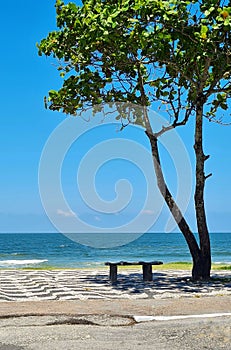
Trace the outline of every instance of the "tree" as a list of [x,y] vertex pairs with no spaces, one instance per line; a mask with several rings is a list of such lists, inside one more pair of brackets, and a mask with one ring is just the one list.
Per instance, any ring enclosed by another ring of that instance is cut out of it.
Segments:
[[[194,280],[206,280],[210,278],[211,260],[210,238],[206,218],[204,199],[205,181],[211,174],[205,175],[205,163],[209,156],[204,154],[203,145],[203,127],[205,119],[220,123],[219,110],[228,111],[231,94],[231,6],[230,1],[188,1],[172,0],[168,1],[146,0],[85,0],[80,8],[73,3],[65,4],[60,0],[56,0],[56,6],[58,30],[52,32],[38,44],[39,54],[52,55],[59,60],[58,70],[64,79],[63,85],[59,91],[51,90],[45,102],[47,108],[73,115],[79,110],[87,106],[96,106],[103,102],[111,103],[128,101],[143,107],[143,117],[138,116],[134,122],[143,123],[146,134],[150,141],[158,187],[164,199],[187,242],[193,261],[192,276]],[[195,176],[196,181],[194,200],[199,242],[190,228],[175,201],[166,183],[162,169],[158,143],[159,136],[174,128],[185,125],[191,118],[195,122],[194,145],[196,163]],[[157,103],[170,115],[169,124],[154,132],[148,118],[147,107]]]

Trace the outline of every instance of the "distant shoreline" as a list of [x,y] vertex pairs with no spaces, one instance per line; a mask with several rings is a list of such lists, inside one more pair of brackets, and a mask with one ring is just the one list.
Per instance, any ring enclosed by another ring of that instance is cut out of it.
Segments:
[[[95,266],[93,265],[88,267],[82,266],[84,267],[64,267],[52,265],[30,266],[8,266],[0,267],[0,271],[3,270],[58,270],[90,270],[107,269],[109,268],[103,264],[105,263],[99,264],[98,262]],[[153,266],[153,270],[159,270],[157,271],[168,270],[179,270],[190,271],[192,268],[192,263],[188,262],[173,262],[169,263],[165,263],[162,265],[157,265]],[[216,271],[229,270],[231,271],[231,264],[219,263],[216,263],[212,264],[212,270]],[[137,269],[137,266],[130,265],[129,267],[125,266],[120,266],[120,269]]]

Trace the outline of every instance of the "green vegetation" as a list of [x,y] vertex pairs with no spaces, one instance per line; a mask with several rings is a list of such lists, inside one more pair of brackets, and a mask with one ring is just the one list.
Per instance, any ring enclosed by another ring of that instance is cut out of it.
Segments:
[[[53,270],[51,271],[60,270],[92,270],[103,269],[108,270],[108,267],[107,267],[103,264],[96,267],[80,268],[79,267],[75,268],[67,268],[57,267],[50,265],[41,266],[37,267],[23,267],[17,269],[19,270],[33,270],[37,271],[44,270]],[[193,265],[189,262],[171,262],[169,263],[165,263],[162,265],[157,265],[153,266],[153,270],[191,270]],[[212,266],[212,270],[231,270],[231,265],[219,264],[213,264]],[[136,265],[133,265],[129,266],[119,266],[119,269],[139,269],[140,267]],[[14,269],[16,268],[11,268]]]
[[213,269],[216,270],[231,270],[231,265],[213,265]]

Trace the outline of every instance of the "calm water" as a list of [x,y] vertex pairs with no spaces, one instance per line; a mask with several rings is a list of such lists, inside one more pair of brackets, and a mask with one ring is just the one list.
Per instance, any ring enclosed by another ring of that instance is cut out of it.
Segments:
[[[32,266],[40,267],[44,266],[67,267],[91,267],[101,265],[106,261],[116,261],[125,260],[129,261],[144,260],[160,260],[164,262],[181,261],[192,261],[185,241],[182,235],[178,233],[149,233],[145,234],[135,241],[121,247],[102,249],[98,249],[84,246],[70,240],[62,234],[54,233],[45,234],[45,233],[40,234],[0,234],[0,268]],[[231,264],[231,233],[211,233],[212,253],[213,263],[226,263]]]

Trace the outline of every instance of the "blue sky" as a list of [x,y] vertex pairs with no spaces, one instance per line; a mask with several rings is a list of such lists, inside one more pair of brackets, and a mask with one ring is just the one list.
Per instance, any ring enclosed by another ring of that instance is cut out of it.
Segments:
[[[0,177],[0,232],[46,232],[55,230],[46,215],[39,196],[38,177],[38,168],[42,150],[50,134],[66,118],[63,114],[45,110],[43,100],[49,89],[57,88],[61,85],[61,81],[55,68],[49,59],[37,55],[36,43],[46,36],[48,32],[55,29],[55,17],[54,0],[33,1],[29,0],[22,1],[2,2],[1,11],[2,16],[0,24],[1,33],[1,80],[0,159],[1,168]],[[206,190],[206,205],[210,231],[226,231],[231,232],[231,208],[230,204],[231,192],[230,180],[231,174],[230,158],[231,140],[231,128],[210,123],[205,124],[205,151],[212,155],[205,168],[214,175],[207,181]],[[144,198],[145,186],[141,172],[122,160],[118,160],[107,164],[100,171],[96,180],[99,194],[107,200],[112,200],[114,195],[114,183],[121,177],[130,179],[136,190],[134,197],[134,201],[121,216],[107,216],[107,225],[111,221],[115,225],[130,217],[139,210],[141,202]],[[83,204],[78,193],[74,194],[76,187],[75,176],[78,163],[86,152],[90,149],[88,134],[86,134],[72,150],[65,161],[66,166],[63,171],[64,190],[72,210],[88,222],[94,224],[102,220],[101,214],[96,213]],[[121,135],[110,127],[106,132],[104,128],[90,135],[91,143],[119,137],[135,140],[148,148],[148,142],[141,130],[128,129]],[[192,144],[192,130],[190,125],[178,131],[185,143],[193,166],[194,162]],[[152,231],[163,231],[166,223],[167,211],[165,208]],[[187,213],[190,224],[195,231],[195,223],[191,199]],[[170,166],[166,168],[166,175],[174,191],[174,176]],[[67,213],[61,208],[57,208],[64,218],[68,217]],[[146,210],[147,215],[152,213]]]

